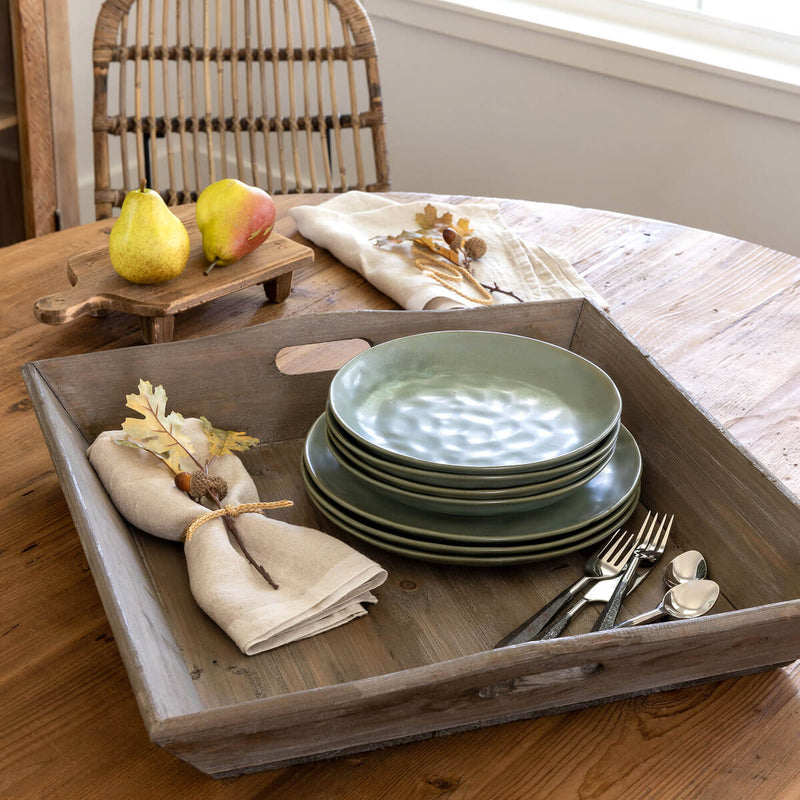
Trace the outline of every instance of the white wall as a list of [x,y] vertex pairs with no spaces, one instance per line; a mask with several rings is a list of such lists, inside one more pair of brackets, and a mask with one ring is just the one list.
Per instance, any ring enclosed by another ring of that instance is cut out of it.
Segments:
[[394,189],[514,197],[613,210],[658,218],[720,232],[800,255],[800,200],[800,125],[774,118],[408,27],[400,23],[374,18],[387,122]]
[[[658,218],[725,233],[800,255],[797,189],[800,184],[800,125],[785,121],[449,37],[376,17],[372,18],[378,42],[393,186],[397,190],[513,197],[608,209]],[[100,0],[69,0],[82,220],[93,220],[91,128],[91,38]]]
[[92,137],[93,72],[92,57],[92,47],[95,21],[103,0],[68,0],[73,93],[75,116],[78,182],[81,222],[86,223],[95,219],[93,191],[94,191],[94,177]]

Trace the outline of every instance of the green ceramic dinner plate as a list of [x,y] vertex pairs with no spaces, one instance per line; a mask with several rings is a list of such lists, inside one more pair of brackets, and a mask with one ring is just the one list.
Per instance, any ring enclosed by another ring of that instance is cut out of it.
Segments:
[[327,518],[341,529],[362,541],[379,548],[408,558],[441,564],[460,566],[511,566],[556,558],[596,544],[612,534],[634,513],[638,499],[638,489],[627,504],[616,514],[606,520],[589,534],[566,537],[560,542],[549,540],[545,545],[515,548],[450,546],[409,539],[360,524],[350,515],[341,513],[319,493],[307,471],[303,469],[304,477],[311,500]]
[[304,461],[310,477],[318,490],[324,497],[350,512],[389,529],[440,541],[499,543],[530,542],[579,530],[602,520],[629,500],[638,486],[641,475],[642,464],[638,446],[625,427],[621,426],[614,452],[609,462],[595,477],[560,501],[546,507],[518,513],[509,513],[483,517],[458,516],[425,510],[380,494],[342,466],[327,444],[324,419],[322,415],[309,431],[304,448]]
[[[364,472],[373,477],[378,477],[398,487],[430,494],[465,497],[464,493],[476,490],[483,492],[508,492],[497,496],[516,496],[559,488],[593,471],[600,463],[608,460],[615,446],[619,422],[602,442],[587,454],[575,460],[549,469],[500,475],[473,475],[421,469],[389,461],[363,448],[341,428],[329,411],[326,415],[326,430],[338,450],[351,458]],[[450,494],[449,490],[454,490],[456,494]]]
[[334,438],[324,426],[328,447],[343,467],[358,479],[369,485],[377,492],[388,496],[401,502],[413,504],[419,508],[447,514],[488,516],[504,513],[514,513],[540,508],[557,502],[590,480],[603,469],[613,453],[609,453],[604,460],[593,466],[592,470],[554,488],[544,488],[548,484],[543,484],[526,487],[527,491],[518,489],[502,490],[467,490],[460,492],[455,489],[442,489],[441,493],[423,485],[421,491],[408,489],[394,484],[390,479],[380,475],[371,475],[358,461],[339,449]]
[[366,449],[392,461],[431,470],[472,474],[504,474],[542,469],[572,461],[596,447],[615,428],[621,413],[621,399],[615,384],[603,370],[569,350],[531,338],[503,333],[475,331],[448,331],[418,334],[385,342],[355,356],[336,373],[330,385],[329,408],[338,423]]
[[500,556],[547,554],[559,551],[568,546],[583,547],[587,540],[594,540],[597,535],[609,529],[615,529],[623,524],[634,511],[639,499],[638,487],[630,499],[622,506],[597,523],[577,531],[531,542],[510,544],[460,543],[444,543],[421,538],[374,523],[339,506],[321,493],[310,477],[307,470],[303,467],[303,476],[309,496],[320,511],[329,519],[337,524],[341,523],[389,544],[429,552],[447,555]]

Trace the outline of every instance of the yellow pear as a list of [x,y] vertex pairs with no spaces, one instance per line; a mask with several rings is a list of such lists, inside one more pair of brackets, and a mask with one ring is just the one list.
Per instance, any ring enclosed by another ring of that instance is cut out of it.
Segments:
[[272,232],[276,215],[276,208],[269,194],[261,189],[234,179],[222,179],[206,187],[199,196],[196,207],[196,220],[202,236],[204,253],[209,265],[203,273],[207,275],[215,265],[228,265],[240,259],[264,243]]
[[190,253],[190,242],[188,233],[182,222],[171,211],[158,193],[146,187],[143,181],[141,187],[126,194],[120,214],[113,226],[109,242],[109,252],[112,265],[116,272],[128,281],[138,284],[155,284],[164,282],[176,277],[184,270]]

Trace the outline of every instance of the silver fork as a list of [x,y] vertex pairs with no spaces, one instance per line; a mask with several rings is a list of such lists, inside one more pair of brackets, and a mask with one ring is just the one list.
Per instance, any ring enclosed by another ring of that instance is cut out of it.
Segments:
[[616,588],[611,598],[604,608],[591,631],[605,630],[614,626],[623,600],[627,593],[630,584],[641,562],[652,564],[656,562],[664,552],[674,517],[664,514],[659,524],[658,514],[655,514],[646,532],[646,528],[650,519],[650,511],[647,516],[640,532],[643,536],[639,544],[635,547]]
[[588,559],[584,575],[538,612],[500,640],[495,648],[532,641],[578,593],[592,581],[613,578],[621,574],[641,537],[642,531],[636,536],[619,529],[611,538],[603,548]]
[[[613,594],[616,587],[622,576],[606,581],[598,581],[588,588],[543,631],[535,637],[535,640],[547,640],[559,637],[576,615],[587,605],[594,603],[607,603]],[[646,569],[639,572],[635,577],[628,590],[629,595],[648,575],[650,570]]]

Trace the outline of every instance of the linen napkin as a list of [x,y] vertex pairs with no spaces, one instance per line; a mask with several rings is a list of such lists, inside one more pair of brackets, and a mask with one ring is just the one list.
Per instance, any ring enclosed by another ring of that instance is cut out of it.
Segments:
[[[372,193],[351,190],[317,206],[297,206],[289,212],[303,236],[332,253],[342,263],[358,272],[373,285],[406,309],[413,310],[469,307],[483,304],[468,289],[460,294],[415,267],[410,242],[377,247],[373,238],[419,229],[414,220],[429,202],[425,200],[403,203]],[[492,304],[558,299],[587,296],[603,309],[607,303],[578,273],[564,257],[548,249],[521,239],[506,226],[496,204],[484,203],[456,205],[432,202],[438,215],[451,212],[455,220],[467,217],[475,234],[487,243],[486,255],[471,262],[472,273],[480,283],[514,293],[516,297],[500,292],[491,292]]]
[[[273,589],[233,544],[220,517],[206,522],[196,529],[184,544],[191,590],[200,607],[228,634],[245,654],[251,655],[331,629],[367,613],[362,604],[378,601],[370,591],[384,582],[388,574],[379,565],[337,539],[322,532],[272,519],[260,513],[245,513],[235,517],[235,524],[248,551],[266,570],[279,588]],[[208,511],[175,486],[173,473],[156,458],[141,449],[121,446],[113,441],[125,436],[123,431],[103,432],[88,449],[89,459],[120,513],[133,525],[155,536],[180,542],[189,524]],[[228,491],[222,502],[230,507],[259,501],[256,486],[237,456],[230,454],[215,458],[213,472],[227,481]],[[190,417],[184,427],[201,462],[208,457],[208,442],[199,420]]]

